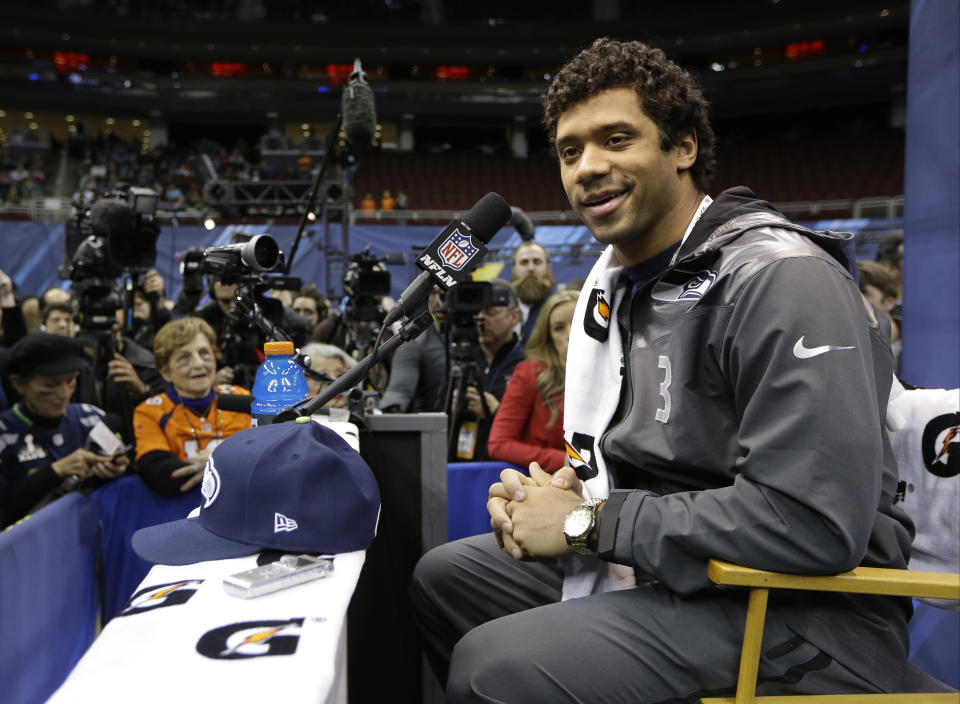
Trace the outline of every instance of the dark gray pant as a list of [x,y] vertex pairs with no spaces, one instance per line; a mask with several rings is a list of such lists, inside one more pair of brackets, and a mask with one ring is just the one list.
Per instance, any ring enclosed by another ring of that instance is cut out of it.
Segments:
[[[735,688],[746,608],[746,590],[728,591],[715,590],[684,599],[657,585],[560,602],[562,578],[559,568],[517,561],[498,548],[491,533],[458,541],[433,549],[418,562],[411,587],[414,615],[425,642],[426,653],[442,683],[446,682],[447,702],[552,702],[648,702],[693,701],[702,696],[732,694]],[[767,614],[759,676],[758,694],[878,692],[877,688]]]

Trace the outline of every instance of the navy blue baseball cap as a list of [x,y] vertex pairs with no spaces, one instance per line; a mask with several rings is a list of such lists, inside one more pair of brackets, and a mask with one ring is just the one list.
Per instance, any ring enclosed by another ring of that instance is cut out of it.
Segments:
[[373,472],[360,455],[332,429],[303,417],[294,422],[260,426],[234,434],[217,447],[205,466],[201,489],[202,502],[198,516],[139,529],[132,537],[132,546],[139,556],[150,562],[175,565],[239,557],[269,549],[292,553],[335,554],[368,548],[376,533],[380,509],[380,495]]

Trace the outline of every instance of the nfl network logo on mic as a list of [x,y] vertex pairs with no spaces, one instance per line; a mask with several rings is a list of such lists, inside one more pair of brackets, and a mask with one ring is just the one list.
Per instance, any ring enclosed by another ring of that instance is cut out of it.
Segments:
[[461,233],[458,229],[454,229],[439,247],[438,252],[444,265],[456,271],[461,271],[478,252],[478,247],[473,244],[470,237]]

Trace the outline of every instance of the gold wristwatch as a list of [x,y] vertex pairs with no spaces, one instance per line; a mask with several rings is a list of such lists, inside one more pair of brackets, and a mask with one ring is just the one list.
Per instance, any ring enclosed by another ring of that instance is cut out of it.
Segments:
[[566,516],[563,525],[563,533],[568,545],[574,552],[582,554],[597,553],[597,516],[606,499],[588,499],[572,509]]

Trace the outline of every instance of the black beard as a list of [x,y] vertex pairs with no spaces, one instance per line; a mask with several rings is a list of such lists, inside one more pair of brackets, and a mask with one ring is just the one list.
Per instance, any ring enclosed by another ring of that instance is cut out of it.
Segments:
[[514,289],[520,301],[527,305],[535,305],[543,302],[552,293],[555,283],[552,273],[545,276],[541,276],[531,273],[513,282]]

